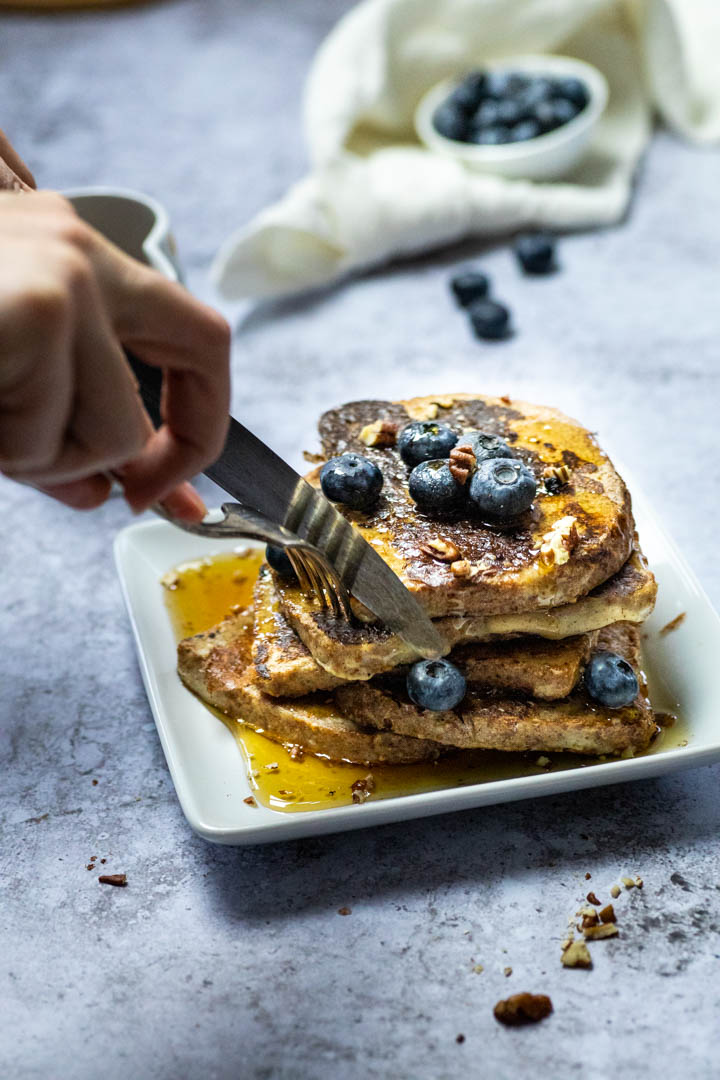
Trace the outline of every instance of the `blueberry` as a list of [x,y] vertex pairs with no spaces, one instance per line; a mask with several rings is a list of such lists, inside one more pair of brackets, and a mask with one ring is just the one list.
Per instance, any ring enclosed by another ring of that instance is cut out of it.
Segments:
[[618,654],[608,651],[598,651],[592,656],[585,669],[585,686],[589,695],[601,704],[609,708],[620,708],[631,704],[635,699],[639,691],[638,679],[631,665]]
[[503,125],[497,125],[484,128],[473,128],[471,129],[468,141],[478,145],[499,145],[504,144],[510,141],[510,129]]
[[551,235],[541,232],[517,235],[514,245],[515,254],[525,272],[533,274],[541,274],[550,272],[555,269],[555,240]]
[[474,72],[466,76],[463,80],[453,91],[446,100],[465,113],[470,113],[477,108],[482,98],[485,75],[481,72]]
[[322,493],[332,501],[341,503],[352,509],[363,510],[369,508],[375,501],[383,485],[383,474],[377,466],[362,455],[354,453],[347,453],[331,459],[321,468],[320,477]]
[[481,102],[471,119],[471,131],[473,131],[497,125],[499,121],[499,113],[500,103],[492,99],[488,99]]
[[489,279],[483,272],[468,270],[463,271],[452,278],[450,284],[451,289],[459,305],[464,307],[476,300],[486,297],[489,290]]
[[517,95],[516,99],[525,112],[534,108],[541,102],[551,97],[555,88],[553,83],[547,78],[540,76],[536,76],[531,78],[526,88]]
[[544,134],[559,127],[562,122],[556,115],[556,101],[551,99],[541,101],[529,112],[529,117],[537,122]]
[[436,130],[444,137],[458,141],[466,140],[468,133],[467,115],[447,100],[438,107],[433,115],[433,124]]
[[577,107],[567,99],[558,97],[540,102],[530,113],[530,117],[538,123],[544,132],[548,132],[557,128],[572,120],[579,111]]
[[404,462],[412,468],[422,462],[448,456],[450,452],[457,442],[457,435],[449,428],[434,421],[412,421],[400,431],[397,441],[398,450]]
[[530,508],[536,493],[536,482],[532,473],[521,461],[505,458],[492,458],[479,463],[478,467],[470,480],[469,497],[474,507],[487,522],[500,524],[508,523]]
[[506,337],[509,331],[510,315],[509,309],[499,302],[484,299],[473,302],[467,309],[474,332],[478,337],[486,339],[500,339]]
[[497,103],[497,121],[501,124],[512,127],[522,119],[524,114],[522,105],[512,98],[507,98]]
[[443,711],[455,708],[462,700],[466,692],[466,678],[455,665],[444,659],[418,661],[411,667],[406,680],[407,692],[412,702],[419,707],[434,711]]
[[484,88],[484,94],[488,97],[499,99],[521,94],[528,86],[530,82],[530,77],[517,72],[497,71],[499,72],[489,72],[486,77]]
[[510,142],[520,142],[535,138],[542,134],[542,129],[536,120],[528,119],[519,122],[512,127],[510,133]]
[[568,77],[557,81],[556,86],[556,93],[560,96],[570,101],[577,106],[579,110],[583,109],[588,103],[589,99],[589,93],[586,84],[579,79],[574,77]]
[[479,431],[464,432],[462,439],[463,445],[468,443],[472,448],[478,463],[482,461],[494,458],[514,458],[514,454],[510,447],[498,436],[491,433]]
[[553,102],[557,126],[567,123],[575,117],[580,110],[572,101],[564,97],[557,97]]
[[451,472],[447,461],[438,459],[420,462],[409,475],[409,491],[412,498],[421,510],[432,513],[452,510],[458,508],[464,500],[466,490],[457,483]]
[[284,548],[267,545],[265,553],[266,560],[270,567],[278,573],[282,578],[293,581],[296,577],[295,571],[288,555]]

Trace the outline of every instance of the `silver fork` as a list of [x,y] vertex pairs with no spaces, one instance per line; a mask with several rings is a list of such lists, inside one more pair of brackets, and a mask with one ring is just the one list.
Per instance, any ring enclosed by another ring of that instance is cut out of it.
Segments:
[[312,591],[324,609],[331,609],[335,616],[354,621],[349,594],[333,565],[321,550],[283,526],[271,522],[265,515],[238,503],[223,503],[221,509],[223,517],[217,521],[188,522],[172,516],[158,503],[151,508],[159,516],[187,532],[197,535],[216,538],[243,538],[259,540],[284,549],[287,553],[302,589]]

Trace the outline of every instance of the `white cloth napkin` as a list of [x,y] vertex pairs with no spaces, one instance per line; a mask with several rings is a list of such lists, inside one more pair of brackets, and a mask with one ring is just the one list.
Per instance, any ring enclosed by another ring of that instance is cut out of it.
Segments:
[[[271,297],[329,283],[345,274],[397,256],[412,254],[471,235],[491,235],[531,226],[570,229],[610,224],[622,217],[630,197],[633,173],[649,137],[653,107],[674,130],[700,143],[720,140],[720,0],[364,0],[339,22],[322,45],[314,61],[306,88],[303,120],[313,171],[277,202],[232,236],[214,260],[213,279],[226,299]],[[442,78],[510,54],[554,52],[586,59],[603,71],[610,85],[610,102],[585,159],[563,182],[534,183],[479,174],[421,147],[413,133],[413,113],[422,94]]]

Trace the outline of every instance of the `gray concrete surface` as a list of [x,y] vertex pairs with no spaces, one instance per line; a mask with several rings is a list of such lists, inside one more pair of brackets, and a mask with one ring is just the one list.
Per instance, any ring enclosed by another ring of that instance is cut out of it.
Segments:
[[[142,688],[110,553],[113,534],[129,520],[120,499],[84,518],[2,481],[0,527],[2,646],[0,653],[0,1075],[9,1078],[321,1080],[373,1076],[420,1080],[466,1077],[709,1077],[717,1075],[720,956],[720,765],[637,784],[308,841],[248,850],[214,849],[192,835],[180,814]],[[321,408],[353,397],[467,388],[506,392],[558,405],[583,418],[632,469],[717,605],[719,336],[720,154],[700,151],[659,133],[647,157],[628,222],[613,231],[565,239],[562,273],[547,282],[520,279],[507,249],[465,246],[290,303],[235,312],[234,410],[297,464]],[[343,0],[188,0],[102,14],[0,15],[0,119],[46,186],[116,183],[150,191],[170,207],[192,288],[208,297],[207,264],[226,232],[283,191],[305,168],[297,101],[311,53],[346,4]],[[561,970],[557,950],[567,921],[590,884],[601,892],[622,872],[639,872],[646,886],[619,899],[624,937],[596,948],[593,972]],[[475,343],[447,297],[447,274],[459,260],[478,254],[517,315],[518,334],[505,345]],[[540,1027],[512,1031],[497,1026],[490,1010],[499,997],[523,988],[550,993],[556,1013]],[[106,869],[129,874],[127,890],[103,889],[85,868],[91,855],[107,858]]]

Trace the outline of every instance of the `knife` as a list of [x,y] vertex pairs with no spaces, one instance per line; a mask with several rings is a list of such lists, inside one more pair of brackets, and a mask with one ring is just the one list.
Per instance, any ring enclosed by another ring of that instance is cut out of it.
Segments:
[[[205,474],[242,504],[263,514],[320,549],[332,563],[348,591],[423,657],[437,657],[447,650],[440,634],[415,598],[373,548],[333,505],[273,451],[231,416],[225,445],[218,459],[204,470]],[[138,382],[143,403],[156,428],[162,423],[161,408],[162,370],[144,363],[126,350],[128,361]]]

